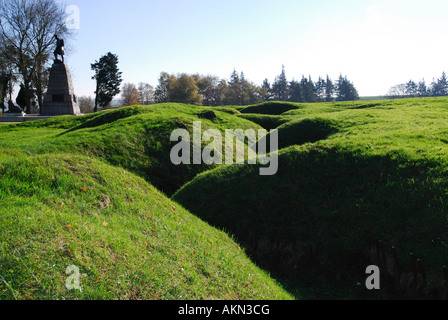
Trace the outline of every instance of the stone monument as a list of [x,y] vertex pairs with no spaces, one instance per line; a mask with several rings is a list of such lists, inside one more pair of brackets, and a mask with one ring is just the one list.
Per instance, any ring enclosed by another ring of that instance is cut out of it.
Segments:
[[[64,41],[55,35],[57,46],[56,50],[54,51],[55,57],[54,63],[50,71],[48,89],[44,99],[41,114],[43,116],[76,115],[80,115],[81,114],[78,102],[74,90],[70,73],[68,68],[64,61]],[[57,59],[59,54],[62,58],[62,60]]]

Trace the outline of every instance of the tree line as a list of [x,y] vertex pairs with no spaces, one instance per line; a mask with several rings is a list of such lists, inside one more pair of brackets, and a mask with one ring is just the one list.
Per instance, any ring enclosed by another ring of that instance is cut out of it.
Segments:
[[268,101],[313,102],[350,101],[359,99],[359,95],[353,83],[341,75],[337,81],[332,81],[328,75],[325,79],[320,77],[317,81],[313,81],[311,77],[302,76],[300,81],[287,79],[285,69],[283,65],[281,74],[277,76],[272,84],[266,78],[261,85],[257,85],[246,78],[244,72],[238,73],[235,69],[228,80],[212,75],[189,74],[183,73],[176,75],[162,72],[158,80],[158,84],[155,88],[145,82],[138,85],[130,83],[124,83],[122,90],[122,97],[123,105],[175,102],[207,106],[229,106],[236,105],[240,106],[257,104]]
[[178,102],[208,106],[241,105],[250,105],[270,101],[311,102],[350,101],[359,99],[359,95],[353,83],[341,75],[337,81],[332,81],[328,75],[325,79],[319,76],[318,81],[313,81],[311,77],[302,76],[300,81],[294,79],[289,81],[286,76],[284,65],[281,74],[277,76],[272,84],[266,78],[261,85],[257,85],[246,78],[244,72],[238,73],[235,69],[228,80],[211,75],[189,75],[185,73],[174,75],[162,72],[159,78],[159,82],[154,91],[154,101],[158,103],[169,102]]
[[421,97],[431,97],[448,96],[448,80],[445,72],[443,72],[440,78],[434,79],[432,81],[428,86],[424,79],[418,82],[411,80],[409,82],[401,84],[394,86],[389,90],[388,95],[391,98]]

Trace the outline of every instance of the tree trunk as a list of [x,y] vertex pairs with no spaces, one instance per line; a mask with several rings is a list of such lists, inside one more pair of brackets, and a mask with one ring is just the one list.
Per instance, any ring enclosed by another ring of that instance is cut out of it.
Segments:
[[94,113],[98,112],[98,89],[99,91],[98,79],[97,82],[95,96],[95,102]]

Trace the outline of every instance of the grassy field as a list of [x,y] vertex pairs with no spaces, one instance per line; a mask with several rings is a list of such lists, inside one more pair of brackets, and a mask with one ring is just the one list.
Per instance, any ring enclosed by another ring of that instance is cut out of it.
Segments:
[[[447,296],[442,267],[448,263],[447,210],[448,98],[385,100],[308,104],[271,102],[247,107],[206,108],[177,104],[128,107],[80,117],[61,117],[35,122],[0,126],[0,299],[339,299],[442,298]],[[192,132],[193,121],[203,121],[203,129],[279,129],[279,170],[276,176],[260,176],[258,166],[248,165],[231,166],[173,165],[170,160],[170,134],[175,129],[182,128]],[[366,267],[372,264],[381,265],[383,290],[376,292],[366,291]],[[66,268],[72,264],[80,268],[82,292],[65,288]],[[212,110],[215,118],[204,117]]]
[[[0,299],[180,299],[184,300],[217,299],[269,300],[294,298],[254,264],[228,235],[209,226],[171,200],[133,172],[152,180],[150,168],[153,164],[165,179],[165,186],[174,185],[192,173],[184,167],[173,173],[162,155],[169,144],[169,131],[178,126],[191,126],[190,120],[197,120],[204,109],[190,106],[165,105],[152,107],[135,107],[82,117],[63,117],[36,122],[2,127],[0,135]],[[80,284],[82,290],[66,290],[66,268],[73,265],[78,267],[81,275]],[[203,121],[216,128],[228,127],[230,119],[229,113],[216,111],[216,123]],[[237,126],[259,127],[251,122],[231,118]]]
[[[279,173],[272,177],[259,177],[257,168],[249,166],[219,168],[200,175],[177,192],[172,198],[206,221],[233,234],[256,262],[277,276],[290,291],[312,299],[343,298],[377,298],[375,293],[367,292],[364,287],[366,267],[371,264],[383,265],[383,273],[389,273],[380,295],[385,298],[445,297],[446,292],[442,267],[448,263],[447,226],[448,181],[446,172],[448,156],[448,99],[411,99],[391,101],[358,102],[323,104],[299,104],[275,118],[269,104],[254,109],[258,114],[240,116],[256,122],[265,127],[271,125],[280,131]],[[387,259],[378,259],[377,243],[380,239],[386,248],[379,253]],[[411,262],[410,254],[419,259],[421,270]],[[418,275],[414,286],[414,271]],[[384,260],[389,265],[384,269]]]

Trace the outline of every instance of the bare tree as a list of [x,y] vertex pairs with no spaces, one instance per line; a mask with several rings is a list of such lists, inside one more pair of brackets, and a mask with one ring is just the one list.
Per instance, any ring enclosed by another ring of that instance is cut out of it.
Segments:
[[125,83],[123,86],[122,91],[122,95],[123,105],[126,106],[134,105],[139,104],[140,100],[141,99],[140,94],[137,88],[134,84],[130,83]]
[[138,90],[140,95],[140,103],[144,105],[148,105],[153,103],[154,101],[154,87],[147,83],[140,82],[138,86]]
[[[54,0],[0,0],[0,52],[7,60],[13,64],[15,68],[21,76],[21,81],[26,91],[30,94],[35,91],[40,107],[43,102],[44,93],[48,78],[48,62],[52,52],[55,34],[66,38],[72,35],[66,24],[66,14],[64,8]],[[30,111],[30,96],[27,100],[26,112]]]
[[79,97],[78,100],[80,108],[81,113],[85,114],[92,113],[93,113],[94,109],[94,102],[92,97],[86,96],[81,96],[83,97]]
[[394,99],[399,98],[403,98],[406,94],[406,84],[400,84],[395,86],[394,86],[389,90],[388,95]]

